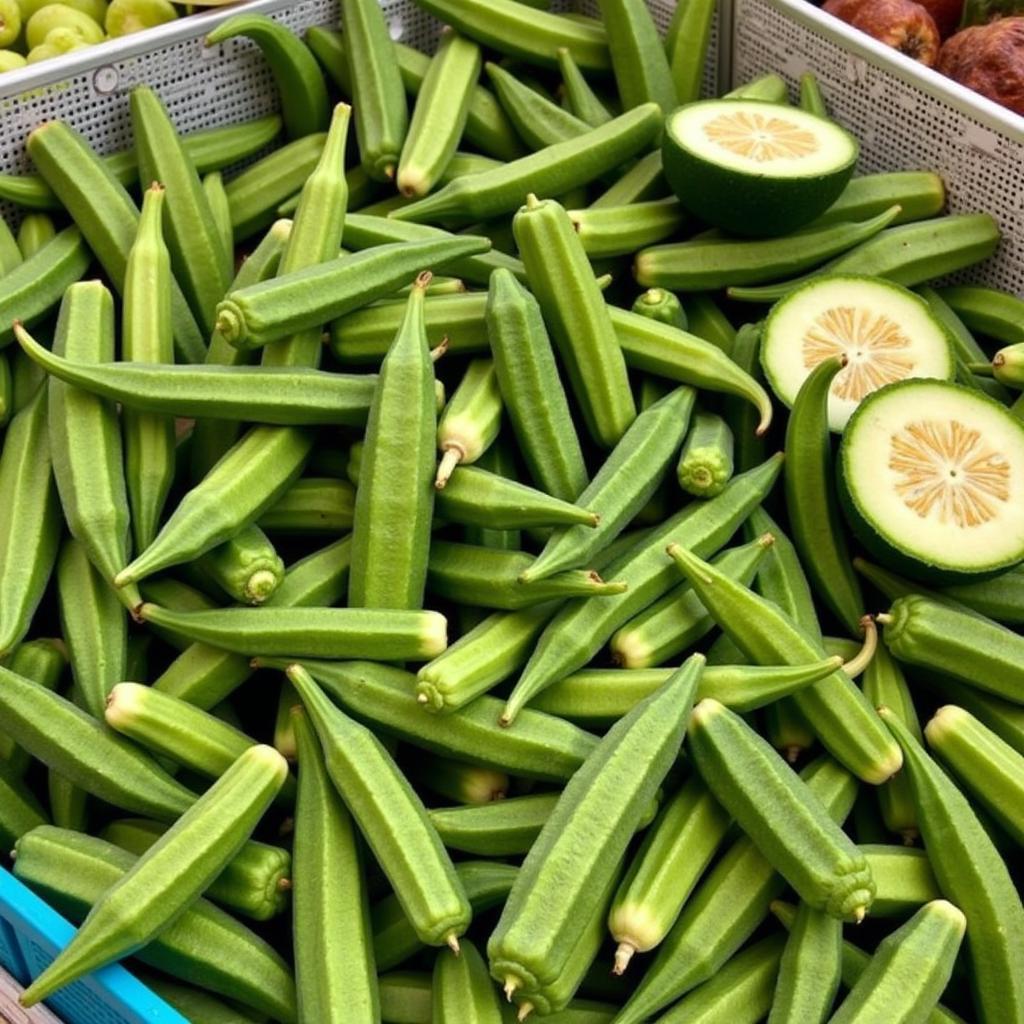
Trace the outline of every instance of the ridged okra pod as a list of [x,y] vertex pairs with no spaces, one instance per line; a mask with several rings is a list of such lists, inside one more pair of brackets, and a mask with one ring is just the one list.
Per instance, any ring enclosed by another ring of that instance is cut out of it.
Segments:
[[449,857],[418,796],[373,733],[337,708],[301,666],[293,665],[287,674],[298,692],[323,747],[327,771],[396,892],[421,941],[429,945],[450,945],[454,951],[459,948],[458,939],[469,926],[471,907]]
[[253,605],[263,604],[274,592],[284,577],[286,567],[269,539],[256,525],[251,525],[201,557],[198,563],[200,573],[207,577],[235,601]]
[[486,330],[502,400],[529,471],[538,486],[553,496],[568,501],[575,501],[587,484],[587,473],[575,427],[558,375],[552,348],[537,300],[507,270],[497,270],[491,275],[486,308]]
[[463,376],[440,416],[437,429],[437,446],[442,455],[435,479],[435,488],[444,488],[457,466],[477,461],[497,438],[501,422],[502,404],[494,362],[488,359],[474,359],[469,363]]
[[779,964],[779,971],[767,1024],[823,1024],[828,1019],[841,979],[842,949],[842,925],[839,920],[802,902],[799,906]]
[[[690,551],[675,546],[671,555],[713,617],[747,657],[760,664],[792,664],[816,660],[821,657],[822,648],[786,615],[765,599],[736,583]],[[861,692],[844,672],[838,671],[829,678],[797,692],[792,699],[828,750],[852,771],[865,781],[876,785],[885,781],[898,771],[902,763],[900,751]]]
[[444,1024],[449,1021],[458,1021],[464,1024],[502,1024],[502,1009],[498,991],[489,978],[486,963],[474,944],[467,940],[462,943],[459,954],[443,949],[437,954],[432,979],[432,1024]]
[[599,5],[602,19],[608,38],[609,51],[618,91],[625,110],[646,102],[656,102],[666,116],[678,106],[676,88],[666,54],[651,12],[643,0],[600,0]]
[[371,407],[356,497],[348,603],[354,607],[421,608],[427,575],[433,502],[434,442],[436,415],[433,369],[423,321],[424,291],[430,280],[430,272],[420,275],[407,301],[406,315],[381,368]]
[[394,178],[408,128],[408,110],[405,92],[384,13],[375,0],[342,0],[341,13],[345,31],[346,50],[351,68],[352,95],[358,142],[362,165],[374,180],[386,181]]
[[570,957],[581,919],[587,921],[616,873],[617,866],[645,810],[679,750],[705,659],[695,655],[658,691],[637,706],[610,730],[569,784],[523,864],[500,919],[487,945],[491,972],[510,997],[520,988],[527,992],[556,980]]
[[314,728],[301,710],[293,711],[300,767],[293,860],[293,929],[296,957],[296,981],[300,1019],[331,1024],[376,1024],[380,1012],[368,903],[357,833],[352,819],[330,780]]
[[532,193],[512,223],[531,285],[557,345],[589,433],[598,444],[611,448],[619,441],[637,414],[623,359],[608,310],[589,263],[564,208],[554,200],[539,201]]
[[124,956],[151,940],[198,897],[244,843],[287,776],[287,763],[272,747],[255,746],[239,757],[229,770],[163,835],[95,905],[70,942],[26,990],[20,1001],[30,1007],[87,973]]
[[[122,360],[133,363],[173,364],[174,358],[170,313],[170,258],[161,227],[166,192],[161,185],[153,184],[144,194],[138,230],[127,260],[122,313]],[[173,481],[175,468],[175,430],[173,416],[149,413],[125,407],[122,421],[125,455],[125,475],[134,544],[137,551],[144,550],[156,536],[165,501]]]
[[[49,382],[49,432],[55,480],[70,533],[82,543],[91,561],[106,581],[112,579],[129,558],[129,515],[122,446],[116,410],[112,404],[58,380]],[[73,284],[64,295],[53,346],[58,355],[85,362],[113,362],[114,353],[114,309],[112,295],[100,281]],[[130,607],[139,602],[138,590],[130,585],[119,596]]]

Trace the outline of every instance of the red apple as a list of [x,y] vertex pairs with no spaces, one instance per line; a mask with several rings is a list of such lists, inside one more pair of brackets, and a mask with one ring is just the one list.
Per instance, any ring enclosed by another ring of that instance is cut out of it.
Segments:
[[938,71],[1019,114],[1024,115],[1024,16],[1004,18],[985,25],[967,27],[954,35],[942,46],[938,64]]
[[928,66],[934,66],[939,53],[940,37],[935,21],[922,4],[911,0],[827,0],[823,9],[885,44]]

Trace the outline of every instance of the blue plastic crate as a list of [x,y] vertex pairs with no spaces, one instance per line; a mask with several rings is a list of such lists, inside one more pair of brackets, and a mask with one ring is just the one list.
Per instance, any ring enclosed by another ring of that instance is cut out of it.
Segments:
[[[22,986],[40,973],[69,941],[75,930],[72,925],[7,871],[0,868],[0,965]],[[46,1005],[66,1024],[189,1024],[187,1019],[158,997],[120,965],[113,964],[89,975],[64,989],[47,1001]],[[0,1001],[0,1019],[5,1019],[5,1006]]]

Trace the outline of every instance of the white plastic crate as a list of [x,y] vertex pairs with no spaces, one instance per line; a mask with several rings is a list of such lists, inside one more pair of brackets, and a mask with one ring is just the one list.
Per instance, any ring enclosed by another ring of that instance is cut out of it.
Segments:
[[825,13],[806,0],[733,0],[731,11],[731,77],[740,82],[770,70],[779,73],[795,88],[801,74],[809,69],[818,77],[832,114],[855,134],[861,143],[860,173],[907,169],[927,169],[937,171],[946,182],[951,212],[987,211],[997,218],[1005,238],[993,258],[957,276],[964,281],[982,282],[1024,296],[1024,119],[887,47]]

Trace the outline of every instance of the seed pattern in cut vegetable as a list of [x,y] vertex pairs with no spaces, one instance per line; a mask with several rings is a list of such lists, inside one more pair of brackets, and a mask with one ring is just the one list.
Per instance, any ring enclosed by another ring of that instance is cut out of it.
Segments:
[[971,528],[987,523],[998,514],[995,502],[1008,502],[1010,466],[1003,454],[984,445],[979,431],[970,429],[955,420],[949,423],[922,421],[910,425],[892,437],[889,467],[904,478],[895,486],[906,505],[923,518],[936,514],[943,523],[953,520],[961,528]]
[[737,112],[720,115],[705,125],[704,130],[709,139],[730,151],[758,162],[763,162],[783,158],[788,159],[805,157],[817,151],[819,147],[818,141],[812,133],[778,116],[765,116],[759,113]]
[[847,355],[848,365],[836,376],[831,391],[837,398],[858,402],[867,394],[886,384],[910,376],[914,366],[913,358],[899,351],[910,347],[910,340],[895,322],[884,315],[842,305],[827,310],[815,318],[814,325],[804,337],[802,348],[804,366],[809,369],[826,359],[839,354]]

